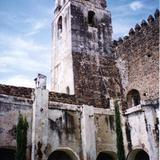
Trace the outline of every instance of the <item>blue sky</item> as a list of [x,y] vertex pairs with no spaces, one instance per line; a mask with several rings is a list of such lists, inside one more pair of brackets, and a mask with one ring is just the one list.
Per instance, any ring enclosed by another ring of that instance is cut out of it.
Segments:
[[[53,17],[54,4],[54,0],[0,0],[0,84],[4,84],[20,86],[34,87],[34,83],[33,79],[36,77],[37,73],[41,73],[47,75],[48,79],[48,88],[50,88],[50,69],[51,63],[50,59],[51,53],[51,24]],[[108,0],[108,7],[112,14],[113,32],[113,38],[116,39],[127,34],[130,28],[135,26],[136,23],[140,23],[142,19],[147,19],[149,14],[153,14],[156,8],[158,8],[158,0]]]

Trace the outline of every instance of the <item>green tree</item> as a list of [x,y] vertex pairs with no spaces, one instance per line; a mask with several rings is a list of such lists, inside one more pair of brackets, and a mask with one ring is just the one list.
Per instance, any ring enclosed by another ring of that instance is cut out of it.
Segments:
[[116,126],[116,130],[117,140],[116,138],[117,142],[117,154],[118,160],[125,160],[125,154],[124,147],[123,138],[121,125],[121,121],[119,108],[118,101],[115,101],[115,112]]
[[16,160],[26,160],[26,155],[27,141],[27,137],[28,123],[26,117],[23,117],[21,113],[19,113],[18,124],[17,123],[16,134],[17,147],[16,154]]

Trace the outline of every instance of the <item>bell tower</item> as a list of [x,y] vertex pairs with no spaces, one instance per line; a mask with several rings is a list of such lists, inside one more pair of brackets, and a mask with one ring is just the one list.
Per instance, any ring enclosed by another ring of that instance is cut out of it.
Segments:
[[71,7],[71,2],[68,0],[56,0],[55,4],[54,19],[52,25],[53,30],[52,31],[53,48],[52,59],[52,66],[51,70],[52,78],[51,87],[52,85],[52,91],[63,93],[74,94],[74,87],[73,72],[72,57],[72,53],[71,34],[71,10],[70,5]]
[[53,45],[52,68],[52,90],[56,92],[71,94],[75,94],[76,96],[81,98],[86,97],[92,97],[91,101],[96,98],[101,99],[105,99],[109,97],[109,92],[106,88],[107,86],[104,81],[108,80],[108,75],[105,70],[106,65],[108,65],[108,60],[112,59],[111,46],[112,33],[111,18],[111,14],[107,9],[107,5],[106,0],[57,0],[56,3],[53,24]]

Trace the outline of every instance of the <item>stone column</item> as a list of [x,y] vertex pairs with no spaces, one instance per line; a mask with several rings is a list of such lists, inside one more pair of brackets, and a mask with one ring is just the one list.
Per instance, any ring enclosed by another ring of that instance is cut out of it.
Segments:
[[83,105],[82,108],[81,126],[81,132],[82,142],[83,156],[84,160],[96,160],[96,146],[95,131],[94,114],[94,107],[85,105]]
[[45,155],[45,149],[47,145],[48,139],[48,92],[49,94],[48,90],[45,89],[45,87],[42,87],[38,86],[35,90],[34,94],[33,111],[32,128],[32,160],[47,160],[47,158]]

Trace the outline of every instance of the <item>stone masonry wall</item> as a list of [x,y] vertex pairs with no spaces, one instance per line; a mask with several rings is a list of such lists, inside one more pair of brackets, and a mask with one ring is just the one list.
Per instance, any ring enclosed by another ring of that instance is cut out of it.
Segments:
[[[159,131],[158,126],[159,122],[158,109],[159,104],[158,100],[159,94],[159,76],[158,78],[159,70],[159,10],[156,10],[154,16],[150,15],[147,20],[148,21],[143,20],[140,25],[136,24],[135,28],[129,31],[129,36],[125,36],[122,40],[121,37],[118,41],[114,41],[113,49],[116,56],[116,66],[118,67],[122,83],[123,99],[126,103],[126,105],[122,104],[123,114],[123,124],[122,126],[124,138],[124,142],[126,154],[129,158],[131,156],[135,157],[134,152],[137,149],[141,149],[148,153],[150,160],[158,160],[158,136]],[[136,106],[129,106],[129,102],[127,105],[127,96],[128,92],[133,89],[137,90],[140,94],[140,104]]]
[[118,42],[114,42],[115,46],[115,52],[118,58],[117,59],[117,65],[121,74],[122,84],[124,91],[125,97],[131,89],[136,89],[140,92],[141,100],[147,100],[151,99],[152,100],[158,98],[159,89],[158,88],[158,75],[159,67],[158,69],[159,63],[159,11],[157,10],[154,17],[150,15],[148,18],[148,22],[147,23],[144,19],[141,24],[142,25],[137,24],[134,29],[130,29],[129,36],[124,37],[122,41],[120,38]]
[[32,124],[32,106],[33,102],[31,98],[29,98],[31,95],[31,90],[33,89],[27,88],[20,88],[9,86],[0,85],[0,148],[11,148],[15,150],[16,150],[16,126],[18,122],[19,111],[24,117],[25,115],[29,124],[28,132],[27,153],[28,160],[30,160],[31,148],[31,144]]
[[86,104],[92,105],[96,107],[109,108],[110,108],[110,100],[120,95],[120,86],[118,69],[116,68],[114,59],[106,56],[98,55],[91,55],[82,53],[76,54],[77,53],[73,54],[74,77],[75,85],[75,90],[76,98],[81,101],[82,101]]

